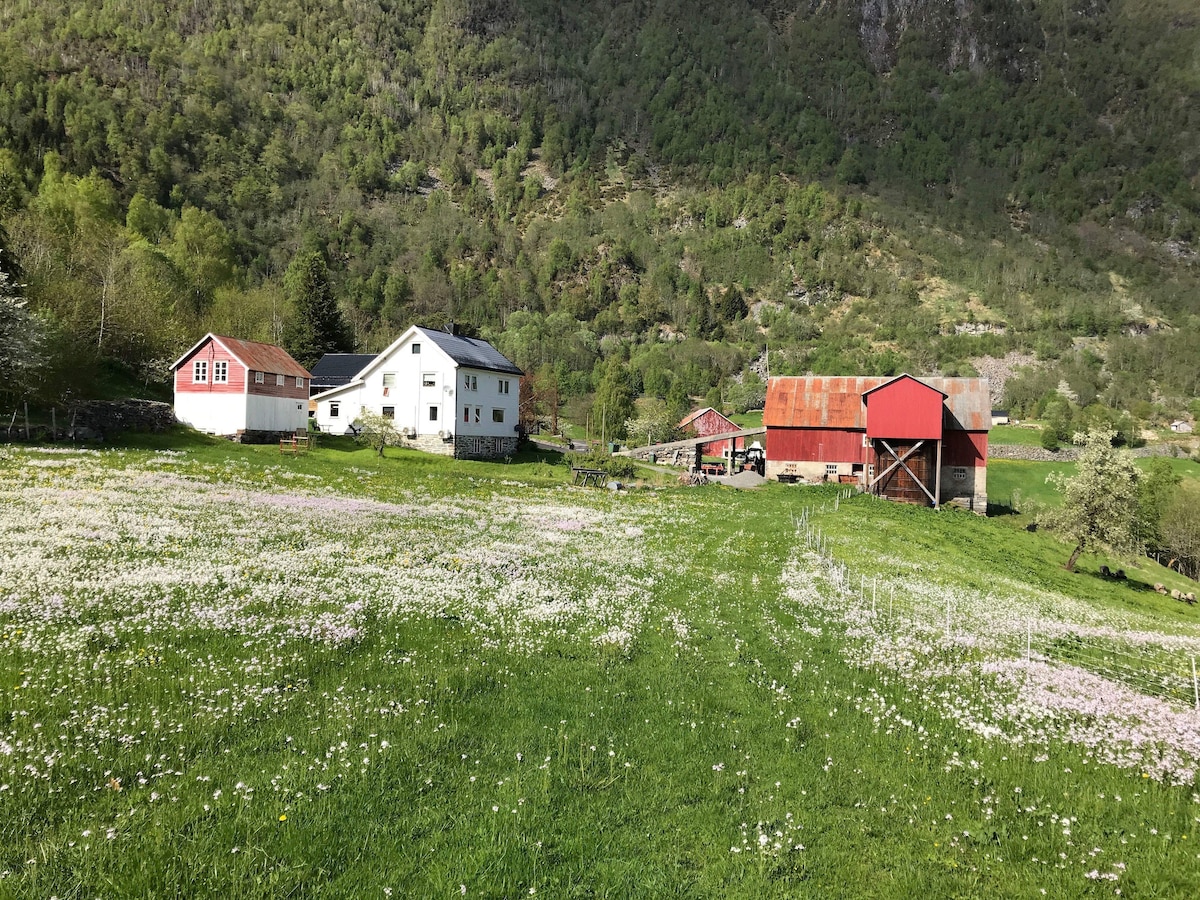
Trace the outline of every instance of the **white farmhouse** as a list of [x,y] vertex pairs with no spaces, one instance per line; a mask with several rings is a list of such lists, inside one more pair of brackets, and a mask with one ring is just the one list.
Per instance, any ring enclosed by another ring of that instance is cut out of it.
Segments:
[[351,426],[362,408],[394,420],[396,429],[405,437],[407,447],[463,458],[495,458],[515,452],[518,442],[519,380],[523,372],[486,341],[428,328],[413,326],[368,364],[349,383],[314,395],[316,427],[325,432],[339,434],[352,432]]

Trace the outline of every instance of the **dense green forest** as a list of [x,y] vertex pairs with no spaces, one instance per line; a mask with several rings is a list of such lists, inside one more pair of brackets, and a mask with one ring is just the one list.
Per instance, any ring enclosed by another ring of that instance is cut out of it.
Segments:
[[585,396],[618,367],[635,393],[706,396],[741,409],[759,403],[765,349],[772,373],[974,373],[980,358],[1025,353],[1031,365],[1009,385],[1013,408],[1070,418],[1084,410],[1124,410],[1150,423],[1185,413],[1200,391],[1200,283],[1195,237],[1200,219],[1200,15],[1187,0],[911,0],[740,0],[682,3],[525,0],[215,0],[208,2],[13,0],[0,7],[0,261],[9,271],[0,292],[23,297],[38,336],[0,393],[49,402],[101,392],[116,380],[154,394],[174,356],[207,330],[284,343],[303,332],[304,290],[337,298],[345,324],[323,346],[377,350],[409,324],[465,323],[568,396]]

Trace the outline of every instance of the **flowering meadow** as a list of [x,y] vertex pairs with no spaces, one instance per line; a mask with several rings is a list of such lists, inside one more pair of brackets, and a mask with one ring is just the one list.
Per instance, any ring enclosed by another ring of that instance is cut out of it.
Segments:
[[1189,694],[1190,660],[1200,654],[1200,615],[1151,592],[1058,571],[1053,540],[965,514],[910,509],[810,488],[656,488],[615,492],[569,485],[569,470],[541,462],[490,465],[326,447],[302,458],[213,442],[168,449],[2,449],[0,460],[0,897],[595,897],[1200,896],[1200,718]]

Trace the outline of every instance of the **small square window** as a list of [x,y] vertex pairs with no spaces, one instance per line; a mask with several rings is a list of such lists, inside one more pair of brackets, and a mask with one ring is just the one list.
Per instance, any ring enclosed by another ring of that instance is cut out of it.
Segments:
[[340,403],[337,401],[332,401],[329,405],[329,414],[330,418],[339,418],[340,414]]
[[394,406],[383,406],[382,409],[382,414],[383,418],[391,420],[395,418]]
[[422,387],[436,387],[436,373],[427,372],[422,374]]
[[281,374],[276,374],[276,386],[284,386],[285,382],[285,376]]
[[193,367],[193,383],[207,383],[208,367],[207,361],[195,361]]
[[256,371],[254,379],[256,384],[265,384],[265,373],[260,371]]
[[952,467],[952,479],[961,481],[966,479],[967,473],[965,467],[956,467]]
[[438,406],[429,406],[429,421],[438,421]]
[[825,472],[827,476],[838,476],[838,464],[834,463],[826,463],[825,466]]
[[395,386],[396,374],[392,372],[385,372],[382,376],[382,384],[385,389],[390,388]]
[[419,342],[415,342],[411,345],[412,349],[411,351],[413,355],[419,355],[421,352],[421,345]]
[[505,413],[504,409],[493,408],[492,413],[492,421],[495,423],[504,423]]

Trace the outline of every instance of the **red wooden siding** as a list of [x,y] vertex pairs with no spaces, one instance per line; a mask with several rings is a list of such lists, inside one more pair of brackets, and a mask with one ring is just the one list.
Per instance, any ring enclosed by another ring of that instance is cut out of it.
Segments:
[[865,463],[871,450],[863,445],[863,432],[835,429],[789,428],[770,428],[769,433],[769,458],[774,460],[828,462],[833,463]]
[[867,409],[867,433],[872,438],[897,439],[911,441],[926,439],[936,440],[942,437],[944,394],[908,376],[902,376],[865,394],[864,398]]
[[309,396],[306,378],[303,387],[296,387],[296,377],[291,375],[284,375],[284,382],[283,386],[277,385],[277,373],[268,372],[265,375],[263,384],[256,383],[253,375],[250,376],[248,393],[255,395],[307,400]]
[[[175,390],[181,393],[206,393],[239,394],[244,393],[245,387],[246,370],[242,363],[220,344],[210,339],[199,346],[193,354],[184,360],[175,373]],[[208,361],[207,384],[193,383],[193,363],[196,359]],[[214,362],[223,361],[228,362],[228,383],[213,383]]]
[[984,432],[968,432],[948,430],[944,433],[942,465],[947,466],[961,466],[981,468],[986,467],[988,448],[988,434]]

